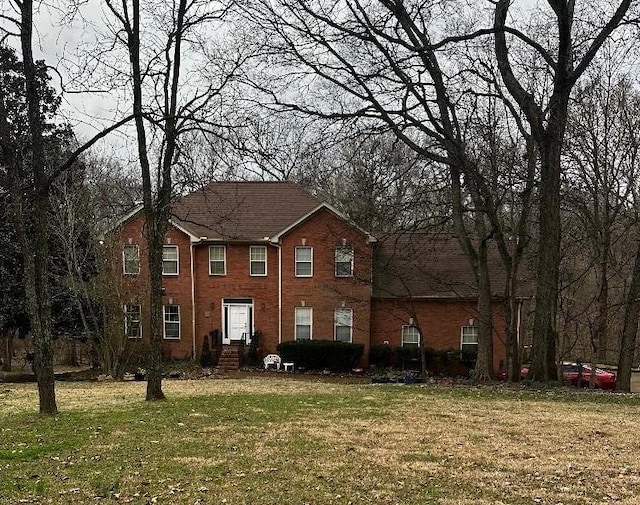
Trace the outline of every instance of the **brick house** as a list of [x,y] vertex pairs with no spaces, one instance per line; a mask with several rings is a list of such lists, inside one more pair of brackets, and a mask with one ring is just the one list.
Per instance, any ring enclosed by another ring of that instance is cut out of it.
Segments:
[[[342,340],[364,344],[368,352],[371,299],[371,265],[373,237],[350,222],[328,204],[321,202],[293,183],[240,182],[236,183],[216,183],[179,199],[174,206],[164,249],[163,289],[164,319],[163,351],[165,356],[177,359],[197,357],[201,352],[205,335],[215,335],[223,346],[240,341],[248,345],[258,334],[261,354],[275,352],[278,343],[287,340],[308,338]],[[139,207],[122,219],[117,228],[117,241],[121,248],[117,267],[122,273],[120,290],[125,316],[124,330],[131,341],[144,340],[144,328],[148,326],[148,307],[144,296],[147,280],[141,269],[146,260],[143,213]]]
[[[420,323],[427,346],[465,349],[473,345],[475,304],[468,268],[459,263],[456,275],[441,283],[452,289],[433,297],[435,284],[426,281],[448,273],[441,269],[437,275],[424,264],[407,271],[407,258],[392,254],[388,243],[376,245],[377,240],[329,205],[320,201],[295,184],[287,182],[217,182],[175,201],[164,248],[163,293],[163,351],[165,356],[175,359],[197,358],[205,345],[222,349],[234,348],[233,343],[249,344],[257,337],[260,355],[275,352],[279,342],[296,339],[333,339],[365,344],[365,363],[370,346],[387,342],[393,345],[415,345],[414,328]],[[145,328],[149,327],[146,291],[147,277],[142,270],[146,262],[143,212],[138,207],[120,221],[114,231],[116,256],[113,266],[121,273],[118,289],[124,313],[123,329],[131,347],[144,342]],[[407,286],[403,276],[390,275],[399,268],[410,273],[414,286],[404,292],[399,286]],[[458,279],[469,287],[463,293],[452,288],[451,279]],[[496,345],[496,366],[504,356],[504,345]],[[496,337],[499,341],[501,318],[496,304]]]
[[[386,343],[393,346],[418,345],[420,334],[424,340],[424,346],[441,350],[453,349],[461,351],[462,360],[473,360],[477,351],[478,320],[476,291],[473,272],[466,256],[462,250],[456,237],[450,234],[404,233],[385,238],[377,246],[375,253],[371,329],[371,346]],[[495,250],[489,249],[489,260],[492,295],[493,337],[493,364],[496,371],[506,363],[505,323],[502,302],[500,295],[505,283],[504,271],[499,267],[500,260]],[[518,304],[519,331],[523,330],[523,319],[527,297],[519,297]],[[520,290],[528,290],[530,286],[522,282]]]

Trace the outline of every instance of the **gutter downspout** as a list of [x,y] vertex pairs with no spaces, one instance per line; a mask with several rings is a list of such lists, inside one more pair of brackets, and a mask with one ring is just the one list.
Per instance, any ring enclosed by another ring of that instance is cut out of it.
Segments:
[[282,343],[282,250],[280,244],[274,244],[278,251],[278,343]]
[[518,300],[517,315],[516,337],[518,352],[520,353],[521,330],[521,316],[523,300],[521,299]]
[[191,242],[190,247],[190,255],[191,277],[191,292],[192,324],[192,360],[195,361],[196,359],[196,324],[195,301],[195,287],[194,264],[194,244],[195,243]]

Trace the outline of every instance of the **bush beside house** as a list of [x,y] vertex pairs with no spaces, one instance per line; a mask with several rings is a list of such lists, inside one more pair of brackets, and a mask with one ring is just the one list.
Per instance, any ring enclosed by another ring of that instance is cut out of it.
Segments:
[[329,369],[335,371],[347,371],[352,369],[357,366],[364,352],[364,345],[355,343],[327,340],[294,340],[280,343],[277,347],[278,352],[284,362],[294,362],[297,368],[304,368],[310,370]]
[[[406,347],[398,346],[396,347],[386,344],[371,346],[369,354],[369,361],[372,366],[383,368],[396,368],[416,370],[420,370],[420,348],[416,347]],[[461,354],[458,349],[438,350],[431,348],[424,348],[426,368],[428,372],[434,375],[453,376],[468,376],[470,368],[469,364],[460,360]]]

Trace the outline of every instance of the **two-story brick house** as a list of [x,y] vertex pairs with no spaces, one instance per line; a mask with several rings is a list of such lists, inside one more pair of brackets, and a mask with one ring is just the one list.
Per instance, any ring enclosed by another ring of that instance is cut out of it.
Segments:
[[[201,352],[204,336],[217,331],[224,345],[241,340],[247,343],[259,332],[261,353],[275,352],[278,342],[295,339],[333,339],[363,343],[366,351],[369,347],[373,237],[350,222],[328,204],[321,202],[293,183],[240,182],[236,183],[216,183],[179,199],[173,207],[173,213],[163,252],[164,354],[177,359],[195,357]],[[141,209],[136,209],[118,224],[116,237],[123,249],[120,258],[122,270],[121,295],[125,317],[124,330],[131,340],[144,339],[144,330],[148,325],[145,292],[147,280],[142,271],[146,255],[146,244],[143,231],[144,219]]]
[[[406,258],[392,254],[389,244],[376,246],[376,239],[329,205],[318,200],[296,184],[285,182],[228,182],[212,184],[175,201],[164,248],[163,295],[163,349],[165,356],[177,359],[196,358],[201,352],[205,336],[218,334],[223,345],[239,341],[249,342],[259,333],[260,354],[274,353],[279,342],[296,339],[333,339],[365,344],[365,359],[370,346],[387,342],[393,345],[417,345],[416,330],[419,325],[428,347],[470,349],[478,339],[475,324],[475,306],[471,279],[458,279],[470,273],[461,263],[450,272],[429,270],[428,262],[435,259],[435,250],[422,254],[424,269],[408,268]],[[122,272],[119,288],[124,314],[124,331],[132,345],[144,341],[145,328],[149,327],[146,291],[144,221],[142,209],[134,209],[116,228],[117,269]],[[504,345],[501,340],[500,306],[496,304],[495,365],[504,357]],[[457,293],[450,281],[453,277],[468,286],[464,293]],[[433,288],[435,276],[440,276],[440,286],[449,286],[447,293],[435,293]],[[455,241],[449,240],[444,263],[451,262]],[[456,259],[462,261],[458,248]]]

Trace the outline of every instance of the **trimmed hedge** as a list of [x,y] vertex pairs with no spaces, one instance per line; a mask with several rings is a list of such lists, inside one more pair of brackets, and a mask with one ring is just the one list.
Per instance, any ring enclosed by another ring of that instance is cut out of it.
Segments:
[[[414,347],[393,347],[387,344],[371,346],[369,357],[370,364],[378,367],[387,368],[420,369],[420,348]],[[438,350],[431,348],[424,348],[426,369],[430,372],[436,375],[453,376],[467,376],[470,368],[474,367],[474,362],[466,362],[461,361],[461,354],[460,350],[453,349],[443,350]]]
[[364,345],[360,344],[328,340],[299,340],[297,341],[288,341],[280,343],[277,348],[283,362],[294,362],[297,368],[301,367],[312,370],[323,369],[329,369],[335,371],[347,371],[352,369],[357,366],[364,352]]

